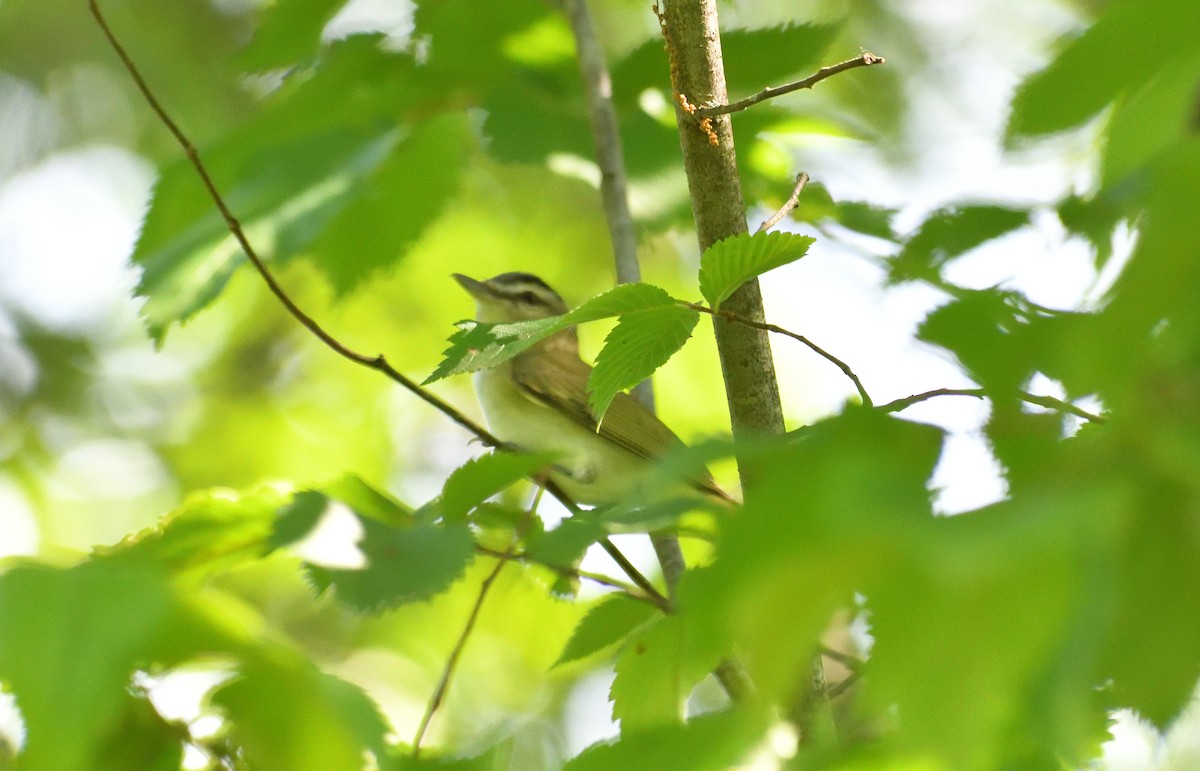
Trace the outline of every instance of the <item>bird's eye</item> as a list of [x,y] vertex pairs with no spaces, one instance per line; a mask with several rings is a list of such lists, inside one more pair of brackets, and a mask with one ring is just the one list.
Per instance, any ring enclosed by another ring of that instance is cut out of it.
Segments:
[[527,291],[519,294],[519,300],[524,303],[529,304],[536,304],[538,300],[537,296],[532,292]]

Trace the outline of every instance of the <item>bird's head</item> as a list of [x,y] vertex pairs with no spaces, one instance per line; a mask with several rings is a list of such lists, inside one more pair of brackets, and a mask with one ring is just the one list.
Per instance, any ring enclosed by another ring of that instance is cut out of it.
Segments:
[[507,272],[481,282],[459,273],[452,274],[457,281],[477,302],[477,320],[490,323],[499,322],[512,322],[544,318],[565,313],[569,310],[561,297],[541,279],[529,273]]

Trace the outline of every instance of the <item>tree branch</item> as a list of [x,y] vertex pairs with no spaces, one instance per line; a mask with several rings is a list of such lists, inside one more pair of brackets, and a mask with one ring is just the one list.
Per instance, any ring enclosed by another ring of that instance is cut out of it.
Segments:
[[476,623],[486,597],[495,581],[512,555],[517,540],[515,536],[507,552],[499,557],[494,568],[482,582],[474,604],[465,624],[451,651],[430,701],[427,705],[414,737],[411,756],[415,761],[419,756],[421,743],[432,719],[442,703],[448,690],[450,680],[472,631]]
[[729,320],[733,322],[770,332],[784,335],[800,342],[839,368],[851,381],[855,387],[865,407],[872,407],[873,403],[870,396],[859,378],[849,366],[843,361],[814,343],[804,336],[770,323],[756,321],[722,309],[713,309],[701,304],[684,302],[683,305],[693,310]]
[[[987,393],[983,388],[963,389],[939,388],[895,400],[878,407],[881,412],[890,413],[901,411],[918,403],[942,396],[969,396],[982,399],[987,398]],[[1103,424],[1107,420],[1102,416],[1091,413],[1068,402],[1049,396],[1033,394],[1023,391],[1018,393],[1022,401],[1073,415],[1089,422]]]
[[821,81],[845,71],[861,67],[871,66],[885,63],[886,59],[869,52],[863,52],[859,57],[822,68],[816,73],[804,79],[780,86],[766,88],[754,95],[730,104],[701,107],[697,108],[694,114],[695,118],[708,118],[740,111],[763,101],[800,90],[811,88]]
[[808,173],[800,172],[796,178],[794,187],[790,196],[780,208],[771,216],[761,224],[756,232],[760,233],[768,230],[776,225],[798,205],[800,196],[809,180]]
[[[673,608],[669,601],[659,593],[653,596],[639,591],[636,586],[609,577],[602,574],[562,566],[543,561],[524,552],[514,552],[509,558],[514,561],[536,564],[567,578],[585,580],[614,589],[630,599],[654,606],[665,613],[673,612]],[[474,551],[494,557],[504,556],[504,552],[477,545]]]
[[[632,283],[642,280],[633,218],[628,205],[627,178],[617,115],[612,99],[612,84],[603,49],[596,36],[586,0],[563,0],[564,11],[574,36],[595,147],[596,160],[601,172],[600,191],[612,245],[616,277],[619,283]],[[673,596],[677,583],[687,568],[677,537],[668,532],[656,532],[649,535],[660,565],[669,595]],[[654,411],[655,406],[652,380],[647,379],[634,388],[633,394],[647,409]]]
[[[379,372],[396,382],[493,448],[505,449],[505,444],[484,428],[391,366],[382,355],[370,356],[351,349],[339,341],[296,305],[279,284],[248,240],[239,221],[232,213],[212,179],[193,144],[162,106],[130,57],[109,27],[95,0],[88,0],[89,8],[109,43],[153,111],[182,148],[224,220],[228,229],[272,293],[296,320],[330,349],[348,360]],[[636,584],[649,594],[662,596],[653,586],[624,556],[607,537],[601,545]],[[579,513],[574,503],[557,485],[549,484],[545,487],[573,513]]]

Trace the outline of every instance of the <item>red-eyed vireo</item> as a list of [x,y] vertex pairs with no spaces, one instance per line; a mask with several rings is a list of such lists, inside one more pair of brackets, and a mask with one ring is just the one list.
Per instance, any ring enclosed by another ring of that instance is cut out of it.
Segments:
[[[573,327],[555,333],[503,364],[475,373],[475,387],[488,423],[499,439],[527,450],[557,454],[559,459],[550,476],[578,503],[601,505],[616,502],[628,494],[654,460],[683,443],[659,418],[628,394],[618,392],[598,428],[589,406],[586,386],[592,367],[581,359],[576,331]],[[493,323],[539,319],[563,314],[569,310],[561,297],[541,279],[528,273],[508,272],[482,282],[458,273],[452,275],[477,302],[477,321]],[[688,484],[696,490],[727,503],[733,500],[704,472]]]

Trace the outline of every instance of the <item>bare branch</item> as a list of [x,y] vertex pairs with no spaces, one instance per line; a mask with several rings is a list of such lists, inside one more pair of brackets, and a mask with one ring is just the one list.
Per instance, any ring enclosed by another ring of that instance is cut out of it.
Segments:
[[730,104],[700,107],[693,113],[696,118],[708,118],[740,111],[760,102],[799,90],[809,88],[826,79],[842,72],[860,67],[866,67],[885,63],[886,59],[869,52],[863,52],[859,57],[822,68],[816,73],[804,79],[780,86],[766,88],[754,95]]
[[500,556],[495,566],[482,583],[471,611],[443,669],[441,676],[419,724],[413,741],[412,758],[418,759],[423,738],[434,715],[444,700],[451,678],[471,633],[476,623],[486,597],[495,581],[512,555],[516,542],[515,537],[509,550]]
[[892,401],[878,407],[879,412],[890,413],[901,411],[918,403],[942,396],[970,396],[982,399],[987,397],[983,388],[964,389],[939,388]]
[[[895,400],[878,407],[881,412],[890,413],[898,412],[919,403],[941,396],[969,396],[982,399],[987,398],[986,392],[983,388],[963,389],[939,388]],[[1022,390],[1019,394],[1022,401],[1069,414],[1092,423],[1103,424],[1107,420],[1102,416],[1091,413],[1068,402],[1049,396],[1033,394]]]
[[761,224],[756,232],[760,233],[768,230],[776,225],[798,205],[800,196],[809,179],[808,173],[800,172],[796,178],[794,187],[790,196],[780,208],[770,217]]
[[[356,351],[343,344],[297,306],[278,283],[247,238],[239,221],[232,213],[208,172],[195,147],[162,106],[132,60],[109,27],[95,0],[88,0],[90,10],[109,43],[153,111],[179,144],[197,173],[231,233],[269,289],[296,320],[329,348],[346,359],[379,372],[396,382],[493,448],[507,449],[505,444],[484,428],[391,366],[382,354],[371,356]],[[601,545],[627,573],[630,579],[649,594],[665,599],[641,573],[623,556],[607,537]],[[557,485],[547,484],[546,488],[573,513],[578,513],[578,507]]]
[[[536,564],[546,568],[566,578],[585,580],[614,589],[629,598],[655,607],[666,613],[672,612],[672,605],[661,595],[652,596],[639,591],[636,586],[612,578],[602,574],[549,563],[523,552],[514,552],[509,558],[514,561]],[[475,546],[478,553],[500,558],[506,553],[483,546]]]
[[865,407],[873,407],[871,398],[859,378],[846,363],[803,336],[774,324],[760,322],[745,318],[729,311],[719,309],[715,310],[701,304],[684,302],[683,305],[693,310],[726,319],[738,323],[766,331],[784,335],[800,342],[839,368],[851,381],[855,387]]

